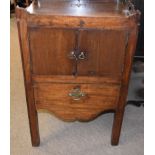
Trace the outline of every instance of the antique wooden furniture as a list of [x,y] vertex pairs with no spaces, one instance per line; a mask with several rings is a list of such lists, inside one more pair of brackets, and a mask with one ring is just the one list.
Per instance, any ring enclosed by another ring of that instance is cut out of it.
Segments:
[[128,84],[133,57],[136,46],[138,28],[139,12],[135,10],[131,2],[124,3],[113,0],[81,0],[39,0],[33,2],[28,8],[24,9],[17,7],[16,9],[16,13],[23,67],[24,73],[26,93],[28,111],[30,128],[32,143],[33,146],[38,146],[40,142],[38,124],[37,112],[39,109],[43,109],[53,113],[56,116],[65,121],[87,121],[93,119],[103,112],[110,110],[114,112],[114,120],[112,132],[112,145],[118,145],[121,127],[128,88]]

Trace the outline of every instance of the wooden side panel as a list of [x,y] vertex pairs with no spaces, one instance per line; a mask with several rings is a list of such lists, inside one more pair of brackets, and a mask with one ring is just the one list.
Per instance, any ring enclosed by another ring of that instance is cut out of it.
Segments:
[[135,28],[131,30],[129,34],[129,38],[127,47],[126,52],[124,63],[124,68],[122,78],[122,83],[120,91],[120,95],[119,97],[118,104],[117,108],[115,112],[113,126],[112,131],[112,135],[111,144],[114,145],[118,145],[119,141],[119,140],[121,129],[122,124],[123,120],[124,113],[126,102],[126,100],[128,92],[129,80],[131,72],[132,65],[134,53],[135,53],[136,46],[138,33],[138,28],[136,24],[135,27]]
[[[37,109],[44,109],[49,111],[53,113],[58,117],[66,121],[83,120],[89,120],[95,118],[97,115],[106,110],[112,110],[116,109],[117,105],[117,102],[119,94],[120,87],[116,85],[112,85],[90,84],[51,84],[44,83],[40,84],[36,84],[34,87],[35,93],[36,105]],[[80,89],[84,94],[85,92],[85,96],[82,96],[80,100],[75,100],[68,94],[76,87],[80,87]]]
[[34,146],[38,146],[40,143],[39,129],[38,124],[38,118],[36,109],[35,104],[34,97],[34,93],[32,85],[31,71],[30,60],[30,54],[29,50],[28,37],[27,24],[25,20],[18,20],[17,22],[19,38],[21,53],[23,69],[24,76],[25,88],[27,104],[28,113],[30,129],[32,145]]
[[80,50],[86,52],[86,57],[88,57],[84,60],[79,61],[78,68],[78,74],[81,75],[96,75],[105,76],[118,77],[122,75],[123,66],[124,62],[125,50],[127,42],[127,38],[128,36],[126,31],[112,30],[102,30],[104,31],[98,30],[93,31],[89,30],[81,30],[80,41]]
[[31,28],[30,31],[29,35],[30,39],[30,45],[32,61],[32,71],[34,74],[41,75],[71,75],[73,71],[73,62],[68,58],[68,54],[72,51],[73,51],[75,47],[75,43],[76,39],[74,30],[66,29],[68,30],[63,29],[49,28],[39,28],[35,27],[37,28]]

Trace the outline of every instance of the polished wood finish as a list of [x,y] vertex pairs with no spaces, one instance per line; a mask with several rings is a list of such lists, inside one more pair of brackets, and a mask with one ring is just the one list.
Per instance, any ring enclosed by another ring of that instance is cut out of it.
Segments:
[[27,102],[28,115],[29,119],[30,129],[32,145],[34,146],[38,146],[40,143],[40,138],[39,134],[38,121],[37,110],[35,105],[34,96],[34,91],[32,85],[31,73],[30,58],[29,48],[27,34],[28,34],[27,29],[27,24],[24,20],[20,20],[20,23],[18,20],[17,22],[19,38],[21,52],[22,60],[23,69],[25,85],[26,98]]
[[[67,7],[63,4],[68,2],[67,1],[57,2],[58,1],[53,1],[53,5],[50,0],[45,0],[50,2],[44,5],[47,6],[43,7],[40,2],[42,2],[41,1],[37,1],[40,3],[35,4],[36,3],[32,3],[26,10],[19,8],[16,11],[17,18],[20,18],[25,19],[30,27],[36,27],[43,26],[52,27],[73,28],[78,28],[83,27],[81,28],[106,29],[127,29],[130,27],[134,28],[133,27],[135,26],[135,22],[137,22],[137,17],[139,16],[139,12],[135,11],[131,13],[127,14],[128,10],[126,9],[125,5],[121,4],[111,3],[111,5],[109,6],[105,6],[107,3],[102,2],[102,0],[98,4],[97,6],[93,6],[97,3],[96,2],[92,4],[92,8],[87,7],[83,9],[90,11],[85,13],[81,10],[81,8],[75,5],[67,5]],[[55,8],[55,14],[53,14],[53,8],[51,8],[55,5],[64,6],[58,11],[60,12],[56,11],[59,8]],[[70,10],[69,14],[64,14],[63,10]],[[103,9],[97,13],[98,8],[101,7],[101,5]],[[78,12],[79,14],[80,15],[75,14],[74,16],[74,12]],[[106,7],[107,7],[111,8],[107,11]],[[46,8],[47,7],[49,7],[48,12]],[[69,0],[72,1],[76,1],[77,3],[77,0]],[[37,9],[41,11],[40,12],[36,11]],[[89,4],[89,0],[87,4],[88,6]],[[74,10],[70,9],[72,8],[76,9]],[[118,7],[120,5],[123,7]],[[44,1],[42,0],[42,1],[43,4]],[[46,11],[43,10],[46,9]],[[52,4],[47,4],[50,3]]]
[[80,61],[78,67],[79,72],[78,75],[90,75],[107,76],[109,75],[114,78],[122,75],[122,70],[124,62],[125,49],[126,47],[128,36],[126,31],[106,30],[82,30],[80,37],[80,45],[81,50],[86,52],[86,57],[87,55],[86,61]]
[[[55,114],[58,117],[66,121],[73,121],[78,120],[83,121],[90,120],[97,116],[102,112],[106,110],[112,110],[116,109],[117,103],[118,100],[120,87],[119,86],[115,86],[96,84],[66,84],[55,84],[40,83],[42,84],[38,84],[34,85],[35,99],[37,109],[44,109]],[[85,96],[82,97],[78,100],[74,100],[71,96],[70,98],[69,94],[75,87],[80,87],[81,91],[85,93]]]
[[[69,75],[74,72],[73,67],[73,61],[68,59],[69,52],[79,48],[79,51],[84,51],[86,54],[86,61],[79,61],[78,66],[78,75],[100,75],[98,76],[108,75],[115,76],[113,77],[121,76],[123,65],[125,50],[127,42],[128,36],[126,31],[100,30],[82,30],[62,29],[38,28],[34,28],[29,31],[30,46],[32,61],[32,69],[34,74],[39,75]],[[76,48],[77,40],[79,36],[79,47]],[[33,42],[33,44],[30,43]],[[109,53],[110,50],[110,55]]]
[[33,147],[39,145],[39,136],[37,112],[41,109],[51,112],[56,116],[65,121],[87,121],[93,119],[105,111],[111,110],[115,113],[111,141],[112,145],[117,145],[119,140],[128,89],[128,84],[131,70],[132,60],[136,46],[137,35],[138,31],[138,22],[140,13],[134,9],[131,3],[118,3],[114,0],[96,0],[84,1],[70,0],[64,1],[37,0],[32,3],[27,9],[17,8],[16,13],[23,66],[29,119],[32,143]]
[[[68,56],[69,52],[73,50],[75,47],[75,40],[76,42],[75,35],[75,31],[70,29],[66,30],[62,29],[38,28],[34,28],[36,29],[30,29],[29,33],[30,37],[30,42],[34,42],[30,45],[32,60],[32,69],[34,74],[39,75],[70,75],[72,72],[72,61],[69,60],[67,56]],[[39,40],[37,39],[40,38]]]
[[120,85],[121,83],[121,77],[115,78],[108,76],[104,77],[94,76],[76,76],[76,77],[72,75],[73,76],[68,76],[52,75],[32,75],[32,79],[34,83],[41,83],[45,82],[48,83],[76,83],[82,84],[83,83],[92,84],[96,83],[105,84],[113,84]]
[[136,47],[136,43],[137,41],[138,31],[136,27],[131,31],[130,30],[128,45],[126,49],[127,52],[125,57],[123,74],[122,79],[122,83],[120,92],[122,92],[123,92],[122,94],[120,93],[119,102],[118,101],[118,106],[115,113],[114,118],[112,133],[112,139],[111,141],[112,145],[116,145],[118,144],[120,135],[121,129],[123,118],[125,105],[128,91],[129,80],[131,71],[132,63],[134,54]]
[[125,9],[125,5],[121,3],[117,4],[113,2],[118,0],[77,0],[38,0],[37,2],[32,4],[31,6],[27,8],[27,11],[31,14],[47,15],[58,16],[79,16],[96,17],[109,16],[113,16],[117,17],[124,16],[123,12],[120,11],[124,9]]

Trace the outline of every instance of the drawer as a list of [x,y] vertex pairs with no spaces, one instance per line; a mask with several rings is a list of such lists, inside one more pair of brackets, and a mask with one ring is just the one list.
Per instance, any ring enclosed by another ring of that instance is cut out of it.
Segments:
[[67,121],[78,120],[89,120],[95,118],[97,115],[106,110],[113,110],[117,107],[117,103],[120,89],[120,85],[92,84],[58,84],[40,83],[34,85],[34,90],[36,107],[39,111],[39,109],[43,109],[53,113],[54,114],[58,117],[62,119]]

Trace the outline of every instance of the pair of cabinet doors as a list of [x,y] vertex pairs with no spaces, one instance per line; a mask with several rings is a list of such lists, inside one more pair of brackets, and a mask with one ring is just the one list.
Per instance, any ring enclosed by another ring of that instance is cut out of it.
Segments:
[[105,76],[120,77],[122,73],[123,69],[124,60],[125,52],[126,45],[128,41],[128,33],[123,30],[115,30],[93,29],[68,29],[56,28],[34,27],[30,27],[29,30],[29,40],[31,56],[32,66],[32,73],[35,75],[66,75],[89,76]]

